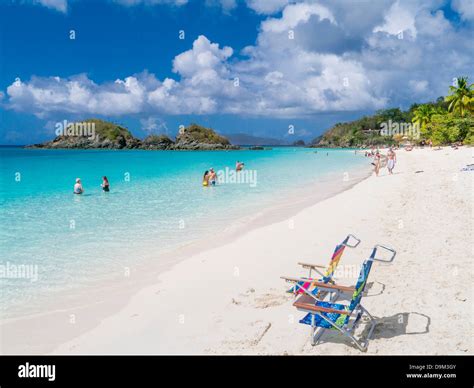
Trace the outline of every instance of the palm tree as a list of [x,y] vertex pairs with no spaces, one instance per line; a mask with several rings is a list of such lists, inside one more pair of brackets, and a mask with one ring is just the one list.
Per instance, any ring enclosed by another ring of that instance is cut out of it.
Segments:
[[458,77],[457,80],[457,87],[453,86],[450,86],[450,90],[451,94],[445,98],[445,101],[449,102],[448,110],[451,112],[458,111],[463,118],[466,111],[473,112],[474,100],[474,92],[473,90],[474,84],[468,85],[468,77]]
[[433,108],[432,106],[425,104],[421,105],[420,105],[415,109],[413,119],[412,117],[412,122],[418,125],[421,129],[425,129],[426,125],[431,121],[431,116],[432,118],[433,114],[437,113]]

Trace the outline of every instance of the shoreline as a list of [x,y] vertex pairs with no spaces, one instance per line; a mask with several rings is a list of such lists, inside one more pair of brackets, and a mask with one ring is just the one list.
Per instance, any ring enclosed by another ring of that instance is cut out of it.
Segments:
[[[472,340],[470,336],[472,312],[465,313],[471,297],[473,279],[470,247],[464,242],[472,240],[472,174],[459,172],[461,167],[472,162],[473,150],[465,147],[459,150],[444,149],[440,152],[429,150],[400,151],[394,176],[387,176],[385,168],[378,179],[372,175],[349,189],[306,207],[289,218],[252,229],[234,240],[191,255],[160,274],[153,283],[138,291],[123,305],[119,293],[115,299],[117,312],[88,327],[85,322],[101,312],[101,307],[76,312],[74,324],[68,321],[70,317],[65,312],[42,322],[53,336],[37,338],[30,330],[33,326],[17,322],[2,332],[6,354],[51,352],[55,354],[361,354],[349,343],[334,336],[316,347],[309,346],[309,327],[297,323],[302,315],[292,307],[292,297],[284,292],[289,287],[279,277],[283,275],[306,275],[295,263],[302,261],[326,264],[336,244],[350,232],[363,240],[360,248],[345,251],[342,264],[345,270],[339,280],[341,284],[353,285],[362,258],[378,243],[392,245],[399,254],[392,265],[375,264],[369,278],[368,295],[364,297],[364,305],[380,321],[369,346],[368,354],[472,354]],[[443,324],[446,315],[453,319],[449,329]],[[32,344],[32,338],[43,343]]]
[[[168,249],[154,257],[157,261],[137,263],[128,278],[116,275],[108,279],[102,279],[90,285],[74,288],[70,293],[65,290],[59,298],[50,303],[44,303],[49,297],[43,296],[40,311],[36,308],[26,314],[21,311],[15,316],[0,320],[0,333],[10,327],[20,325],[26,332],[33,327],[47,327],[50,322],[58,319],[67,320],[77,311],[82,311],[91,318],[81,328],[73,330],[74,334],[67,334],[65,338],[71,339],[94,328],[105,318],[111,316],[125,306],[130,298],[141,290],[155,283],[157,278],[188,257],[204,252],[209,248],[207,240],[210,236],[205,236],[193,241],[184,243],[179,246]],[[336,184],[336,173],[327,173],[317,178],[315,183],[309,188],[300,189],[279,195],[257,213],[240,217],[228,223],[224,229],[213,237],[219,242],[213,244],[214,248],[221,247],[234,241],[241,236],[254,230],[290,217],[302,211],[306,208],[349,189],[361,181],[368,178],[370,167],[358,166],[349,171],[350,178],[340,184]],[[299,201],[294,201],[294,196],[298,194],[302,196]],[[318,190],[321,184],[325,186],[323,190]],[[88,302],[92,299],[96,302]]]

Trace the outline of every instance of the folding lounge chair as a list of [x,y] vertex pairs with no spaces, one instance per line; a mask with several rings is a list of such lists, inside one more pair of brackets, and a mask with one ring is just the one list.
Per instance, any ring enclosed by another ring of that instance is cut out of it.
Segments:
[[[377,244],[373,249],[371,256],[363,263],[358,280],[355,287],[348,287],[320,282],[312,282],[313,285],[328,292],[345,292],[352,291],[352,297],[349,305],[329,301],[317,300],[306,293],[300,296],[293,304],[298,310],[308,313],[298,322],[311,326],[311,342],[313,346],[317,344],[326,331],[331,329],[336,330],[350,338],[362,352],[366,351],[371,336],[376,324],[375,320],[366,309],[362,306],[361,301],[373,261],[392,262],[397,252],[391,248]],[[361,318],[365,314],[369,319],[370,327],[367,335],[365,341],[357,340],[354,336],[354,332]],[[377,251],[380,247],[392,253],[390,260],[383,260],[376,258]]]
[[[312,276],[312,271],[316,272],[322,277],[318,280],[324,283],[334,283],[333,279],[334,273],[339,263],[343,253],[346,247],[355,248],[360,244],[361,240],[350,233],[341,243],[337,245],[331,258],[329,265],[323,274],[318,268],[323,269],[326,267],[320,265],[300,262],[298,264],[304,268],[309,270],[309,274],[307,278],[299,278],[283,277],[281,278],[289,282],[296,283],[286,292],[293,293],[296,295],[306,293],[311,293],[311,295],[318,295],[320,290],[316,288],[311,288],[311,284],[315,280]],[[355,243],[350,243],[351,239],[355,240]],[[322,295],[318,296],[322,298]]]

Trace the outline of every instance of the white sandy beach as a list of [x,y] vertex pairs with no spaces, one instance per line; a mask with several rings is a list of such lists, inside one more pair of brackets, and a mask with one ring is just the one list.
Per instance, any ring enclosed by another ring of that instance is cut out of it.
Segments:
[[[279,276],[303,276],[308,273],[297,265],[298,260],[327,265],[335,245],[351,232],[363,241],[356,249],[346,249],[336,279],[341,284],[354,286],[359,266],[377,243],[391,245],[398,253],[393,264],[375,263],[370,274],[367,293],[361,302],[379,322],[368,348],[368,354],[472,354],[473,322],[473,210],[474,172],[460,172],[462,167],[473,162],[473,149],[463,147],[458,150],[447,148],[437,151],[429,149],[416,149],[411,152],[399,150],[395,174],[389,177],[385,168],[379,177],[371,176],[350,189],[302,210],[287,220],[256,228],[223,245],[191,255],[157,277],[153,285],[141,289],[116,313],[84,332],[79,330],[82,315],[76,314],[79,336],[54,347],[55,354],[361,354],[348,340],[336,334],[325,337],[325,341],[314,348],[310,343],[309,327],[297,322],[305,315],[292,306],[293,296],[284,292],[289,287]],[[51,332],[60,333],[71,312],[66,311],[61,323],[50,321]],[[5,328],[3,335],[11,343],[20,343],[13,336],[16,332]],[[28,350],[35,353],[50,349],[46,342],[43,347]],[[21,352],[19,348],[9,349],[7,345],[2,352]]]

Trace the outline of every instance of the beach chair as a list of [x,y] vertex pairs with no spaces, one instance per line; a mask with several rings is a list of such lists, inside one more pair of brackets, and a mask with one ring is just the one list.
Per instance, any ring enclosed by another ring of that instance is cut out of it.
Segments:
[[[366,352],[370,338],[376,325],[376,321],[368,311],[362,306],[361,301],[363,294],[372,265],[374,261],[388,262],[392,262],[396,255],[396,251],[391,248],[381,245],[376,245],[373,249],[371,255],[363,264],[355,287],[340,286],[336,284],[330,284],[316,281],[312,282],[312,285],[329,293],[352,292],[352,297],[349,304],[335,303],[334,300],[328,301],[318,300],[307,293],[301,295],[293,304],[298,310],[308,313],[298,322],[311,326],[311,342],[313,346],[319,342],[324,333],[328,330],[334,330],[350,338],[362,352]],[[363,315],[367,315],[370,325],[365,340],[356,340],[354,333]],[[377,258],[377,253],[378,249],[383,249],[389,251],[391,255],[390,259],[384,260]]]
[[[341,243],[337,245],[327,268],[321,265],[306,263],[302,262],[298,262],[304,269],[308,269],[309,273],[308,277],[298,278],[288,277],[282,276],[281,278],[289,282],[295,284],[286,292],[293,293],[296,295],[304,293],[309,293],[312,295],[318,295],[320,291],[316,288],[310,286],[315,279],[312,276],[312,271],[314,271],[320,276],[319,281],[326,283],[334,283],[333,276],[334,278],[334,273],[340,261],[346,247],[355,248],[360,244],[361,240],[350,233]],[[324,273],[318,269],[326,269]],[[322,299],[322,294],[318,296]],[[355,239],[355,243],[351,242]]]

